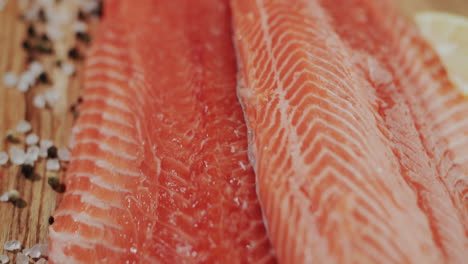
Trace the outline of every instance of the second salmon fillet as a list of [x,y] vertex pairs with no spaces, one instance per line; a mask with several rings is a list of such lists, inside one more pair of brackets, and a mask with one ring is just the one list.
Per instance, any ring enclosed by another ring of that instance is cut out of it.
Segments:
[[240,65],[239,93],[247,119],[251,160],[256,172],[260,200],[273,246],[280,263],[465,263],[468,258],[468,201],[467,197],[468,153],[468,101],[451,85],[437,55],[422,39],[412,25],[406,22],[388,0],[232,0],[235,39]]

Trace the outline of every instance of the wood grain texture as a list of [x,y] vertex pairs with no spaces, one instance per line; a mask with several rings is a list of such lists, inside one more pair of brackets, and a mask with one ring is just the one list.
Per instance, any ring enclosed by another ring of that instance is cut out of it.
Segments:
[[[39,60],[43,63],[53,82],[49,85],[38,85],[33,87],[26,93],[22,93],[13,88],[3,87],[3,76],[5,72],[13,72],[18,74],[26,69],[26,54],[21,45],[26,36],[27,23],[18,18],[23,13],[17,0],[9,1],[4,10],[0,12],[0,151],[7,151],[13,145],[5,140],[8,130],[14,130],[19,120],[27,120],[31,122],[34,132],[42,139],[51,139],[58,147],[67,146],[74,118],[72,113],[68,110],[70,105],[75,103],[80,94],[80,89],[83,78],[83,61],[76,63],[76,74],[71,77],[66,76],[62,70],[54,64],[59,58],[63,63],[70,61],[67,57],[68,50],[76,45],[75,35],[71,28],[71,23],[64,26],[70,30],[67,30],[64,39],[58,42],[54,41],[55,54],[50,56],[41,56]],[[48,220],[60,199],[60,194],[54,191],[47,182],[47,178],[53,172],[45,172],[45,161],[37,162],[35,171],[41,178],[33,182],[22,176],[18,166],[0,167],[0,194],[12,189],[18,190],[26,203],[26,207],[19,208],[10,203],[0,203],[0,254],[4,254],[3,245],[5,241],[16,239],[22,242],[23,246],[30,247],[38,243],[46,242],[47,236]],[[51,88],[56,89],[61,97],[59,102],[51,109],[37,109],[31,103],[36,94]],[[74,1],[63,1],[56,10],[75,18],[78,8]],[[23,148],[24,135],[14,134],[22,142],[16,145]],[[38,31],[44,30],[44,25],[35,22]],[[81,51],[86,51],[86,45],[80,44]],[[58,175],[63,178],[64,169]],[[7,253],[11,260],[14,254]]]
[[396,1],[404,12],[409,15],[416,13],[414,12],[429,11],[440,11],[453,13],[461,15],[468,16],[468,0],[396,0]]
[[[33,97],[38,91],[43,91],[46,86],[40,86],[24,94],[12,88],[7,88],[0,82],[0,151],[7,150],[10,145],[4,140],[7,129],[14,129],[19,120],[25,119],[30,120],[33,126],[33,131],[42,138],[51,139],[59,146],[66,146],[73,122],[73,115],[67,110],[69,105],[75,102],[80,93],[80,89],[82,82],[82,63],[77,64],[77,74],[70,79],[64,76],[58,69],[53,66],[56,56],[65,60],[67,50],[75,42],[74,35],[70,31],[66,37],[64,42],[55,46],[57,53],[54,59],[50,58],[43,60],[51,70],[55,88],[59,90],[62,96],[60,104],[52,110],[34,108],[31,103]],[[47,238],[48,219],[60,199],[60,195],[53,191],[47,183],[47,177],[44,162],[40,162],[35,171],[42,177],[37,181],[30,181],[21,176],[16,166],[0,169],[0,194],[11,189],[17,189],[28,205],[24,208],[18,208],[8,203],[0,203],[0,248],[6,240],[17,239],[21,241],[24,246],[29,247],[37,243],[45,242]],[[0,81],[3,79],[3,73],[11,71],[19,74],[26,66],[26,55],[21,47],[21,43],[25,37],[26,24],[17,18],[21,12],[16,0],[10,0],[4,10],[0,12]],[[439,10],[452,12],[468,16],[468,1],[464,0],[397,0],[399,4],[406,13],[410,15],[416,11]],[[75,1],[64,1],[62,8],[75,13],[77,8],[71,4]]]

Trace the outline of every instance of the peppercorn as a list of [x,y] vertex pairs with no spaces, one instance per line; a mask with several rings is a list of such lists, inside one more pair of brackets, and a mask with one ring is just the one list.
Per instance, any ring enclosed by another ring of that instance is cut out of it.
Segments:
[[48,74],[45,72],[43,72],[39,75],[38,80],[39,78],[39,82],[46,84],[50,83],[50,80]]
[[77,32],[76,34],[76,38],[81,41],[82,41],[87,44],[89,44],[91,42],[91,38],[89,34],[84,32]]
[[69,49],[68,56],[72,59],[77,60],[82,59],[82,57],[79,51],[76,47]]
[[46,21],[47,23],[47,18],[44,10],[41,8],[38,13],[38,17],[40,21],[45,23]]
[[58,152],[57,148],[58,147],[52,146],[48,148],[47,153],[48,154],[48,158],[57,158],[58,156]]
[[27,29],[27,32],[30,37],[32,37],[36,36],[36,31],[33,25],[31,24],[30,24]]
[[32,165],[28,164],[24,164],[22,165],[21,166],[21,173],[27,178],[32,178],[34,171],[34,167]]

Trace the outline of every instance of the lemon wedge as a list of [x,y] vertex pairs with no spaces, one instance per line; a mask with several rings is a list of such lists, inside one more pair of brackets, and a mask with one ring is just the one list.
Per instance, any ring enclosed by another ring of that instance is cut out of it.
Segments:
[[443,63],[448,71],[450,77],[452,81],[464,94],[468,96],[468,18],[451,14],[438,12],[423,12],[415,14],[415,20],[422,34],[431,44],[438,53],[441,58]]

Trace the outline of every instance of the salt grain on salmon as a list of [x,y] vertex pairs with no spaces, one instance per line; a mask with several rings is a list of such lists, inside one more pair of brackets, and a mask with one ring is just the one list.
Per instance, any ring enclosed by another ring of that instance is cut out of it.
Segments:
[[45,264],[47,262],[46,259],[41,258],[40,260],[39,258],[39,260],[34,263],[36,264]]
[[4,250],[9,251],[13,251],[17,250],[21,248],[21,242],[17,240],[12,240],[5,242],[4,246]]
[[21,120],[20,122],[19,120],[17,127],[16,126],[16,131],[23,134],[29,132],[32,128],[31,124],[27,121],[25,120]]
[[14,165],[19,165],[17,166],[24,164],[26,157],[26,155],[23,149],[21,149],[15,146],[14,146],[12,147],[11,147],[9,152],[11,161]]
[[16,74],[11,72],[7,72],[6,74],[5,72],[3,79],[3,83],[5,87],[13,87],[17,84],[18,78]]

